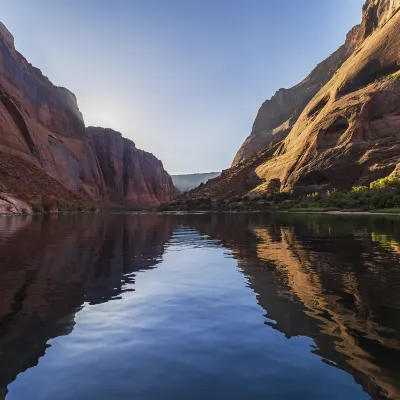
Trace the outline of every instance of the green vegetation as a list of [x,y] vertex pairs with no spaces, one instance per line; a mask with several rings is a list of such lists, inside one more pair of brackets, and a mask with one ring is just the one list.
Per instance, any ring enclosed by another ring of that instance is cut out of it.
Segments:
[[96,207],[92,206],[74,205],[76,204],[60,203],[60,201],[57,205],[59,214],[60,213],[68,213],[87,212],[94,212],[96,211]]
[[386,177],[371,183],[369,187],[365,186],[356,186],[349,190],[334,190],[323,193],[314,193],[298,198],[288,193],[281,193],[277,192],[270,195],[260,196],[236,196],[226,200],[212,200],[209,198],[191,198],[184,200],[178,200],[167,205],[160,207],[159,211],[174,211],[178,210],[191,211],[259,211],[266,210],[313,211],[317,212],[326,211],[363,211],[380,210],[377,212],[388,212],[395,213],[400,212],[400,178]]
[[396,73],[391,74],[386,77],[387,80],[396,81],[400,81],[400,74],[396,72]]
[[294,208],[311,209],[309,208],[322,209],[329,209],[355,211],[364,211],[382,209],[391,209],[400,207],[400,178],[387,177],[371,183],[369,187],[363,186],[354,187],[350,190],[335,190],[322,194],[317,193],[311,194],[302,199],[294,205]]

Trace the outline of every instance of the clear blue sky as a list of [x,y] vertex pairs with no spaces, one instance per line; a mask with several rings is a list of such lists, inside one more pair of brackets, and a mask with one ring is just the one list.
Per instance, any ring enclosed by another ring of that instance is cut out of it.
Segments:
[[320,62],[344,42],[346,33],[361,20],[361,10],[364,0],[82,0],[0,0],[2,21],[14,35],[17,49],[57,85],[67,87],[76,94],[87,125],[96,125],[114,128],[135,141],[137,147],[150,151],[163,161],[169,173],[205,172],[224,169],[229,166],[236,152],[249,132],[258,109],[264,100],[272,96],[278,88],[292,86],[300,81]]

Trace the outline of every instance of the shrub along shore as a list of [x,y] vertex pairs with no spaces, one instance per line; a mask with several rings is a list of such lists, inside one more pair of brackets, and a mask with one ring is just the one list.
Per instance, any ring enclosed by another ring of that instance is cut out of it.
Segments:
[[265,210],[310,211],[348,211],[353,212],[382,210],[393,213],[400,212],[400,178],[391,177],[387,177],[376,181],[367,186],[356,186],[348,190],[334,190],[323,193],[313,193],[303,197],[294,198],[292,194],[277,192],[270,195],[256,196],[247,195],[234,197],[226,200],[213,200],[209,198],[191,198],[183,200],[178,199],[171,203],[160,207],[159,211],[260,211]]

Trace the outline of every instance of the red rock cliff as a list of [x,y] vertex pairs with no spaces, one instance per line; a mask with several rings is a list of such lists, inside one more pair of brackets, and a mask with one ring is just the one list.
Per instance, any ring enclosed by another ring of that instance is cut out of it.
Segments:
[[175,194],[175,190],[171,178],[164,169],[161,161],[150,153],[137,149],[133,142],[123,137],[120,133],[107,128],[93,127],[88,127],[87,132],[100,165],[101,170],[105,183],[107,195],[110,200],[115,203],[127,203],[135,205],[157,205],[171,200]]
[[104,194],[104,184],[96,158],[87,140],[83,118],[78,108],[75,96],[66,89],[54,86],[38,69],[29,64],[23,56],[15,50],[13,37],[1,23],[0,34],[0,151],[19,156],[44,170],[49,175],[62,183],[67,189],[97,200],[102,198]]
[[[133,143],[124,139],[120,135],[105,135],[104,141],[114,137],[109,143],[115,145],[106,151],[100,151],[103,142],[95,140],[93,148],[85,127],[83,117],[79,110],[75,96],[67,89],[54,86],[39,70],[31,65],[14,47],[14,38],[2,23],[0,23],[0,169],[0,193],[13,194],[15,198],[27,200],[34,198],[36,204],[41,195],[68,203],[104,203],[113,202],[151,205],[170,200],[174,194],[174,189],[168,174],[164,170],[160,161],[151,155],[136,149]],[[16,204],[9,204],[8,197],[0,196],[0,213],[7,209],[13,210],[17,208]],[[115,174],[110,174],[110,166],[116,166]]]

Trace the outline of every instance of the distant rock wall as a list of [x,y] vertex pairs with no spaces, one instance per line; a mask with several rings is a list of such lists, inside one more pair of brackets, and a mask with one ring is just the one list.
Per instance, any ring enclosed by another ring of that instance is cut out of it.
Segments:
[[220,175],[220,172],[212,172],[208,173],[203,173],[189,174],[175,175],[171,175],[174,185],[180,193],[182,193],[193,189],[200,185],[200,184],[205,183],[210,179],[215,178]]

